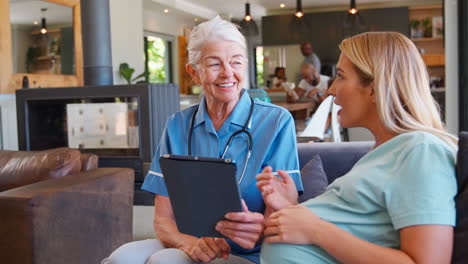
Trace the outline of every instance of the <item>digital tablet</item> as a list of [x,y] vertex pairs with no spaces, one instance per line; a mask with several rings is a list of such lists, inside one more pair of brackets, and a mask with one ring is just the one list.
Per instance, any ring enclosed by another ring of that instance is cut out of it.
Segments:
[[232,160],[228,159],[188,156],[166,154],[162,156],[159,161],[175,217],[177,226],[180,232],[198,237],[224,237],[219,233],[215,229],[217,222],[224,219],[224,215],[229,212],[243,212],[242,208],[241,198],[236,179],[236,165]]

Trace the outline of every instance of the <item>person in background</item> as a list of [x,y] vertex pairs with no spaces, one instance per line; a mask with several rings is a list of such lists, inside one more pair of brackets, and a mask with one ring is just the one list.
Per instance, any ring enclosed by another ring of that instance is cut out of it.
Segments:
[[319,58],[316,53],[314,53],[312,44],[310,43],[312,42],[305,42],[301,44],[300,48],[302,53],[304,57],[304,62],[303,60],[302,64],[306,63],[314,65],[314,66],[318,73],[322,72],[321,71],[321,62]]
[[[294,122],[290,113],[283,108],[267,103],[252,100],[242,87],[246,71],[247,63],[245,39],[234,24],[217,17],[200,24],[193,29],[188,40],[188,63],[185,68],[197,85],[201,85],[204,93],[201,103],[178,112],[169,117],[159,145],[154,156],[149,172],[141,188],[155,194],[154,218],[153,222],[156,238],[128,243],[115,250],[103,263],[147,264],[160,263],[235,263],[244,264],[259,263],[259,254],[264,215],[268,216],[272,209],[266,206],[256,185],[256,175],[268,165],[274,168],[289,171],[294,179],[299,192],[303,190],[298,167]],[[238,182],[241,196],[245,204],[244,212],[232,212],[225,215],[226,220],[219,221],[215,229],[227,238],[196,237],[185,234],[178,231],[159,162],[159,157],[164,154],[170,154],[228,158],[236,161]],[[223,153],[228,145],[229,147],[225,155]]]
[[274,89],[282,88],[282,84],[285,82],[287,82],[287,80],[284,67],[277,67],[276,66],[274,75],[272,79],[272,83],[271,88]]
[[299,205],[293,183],[287,175],[280,180],[271,175],[271,168],[266,167],[257,177],[259,186],[267,204],[277,211],[266,218],[261,258],[262,263],[442,263],[450,263],[456,214],[454,198],[457,192],[455,169],[457,138],[446,131],[441,120],[438,108],[430,92],[426,67],[414,43],[402,34],[394,32],[368,32],[343,40],[339,47],[342,52],[338,62],[337,77],[328,92],[335,97],[335,103],[343,107],[339,112],[342,127],[365,127],[375,136],[375,145],[372,150],[360,159],[349,172],[329,185],[324,193]]
[[328,95],[327,91],[330,78],[324,75],[320,75],[312,64],[308,63],[304,63],[301,67],[300,71],[302,78],[296,88],[287,91],[287,101],[291,103],[297,102],[303,98],[307,98],[315,103],[314,109],[316,109],[319,105]]

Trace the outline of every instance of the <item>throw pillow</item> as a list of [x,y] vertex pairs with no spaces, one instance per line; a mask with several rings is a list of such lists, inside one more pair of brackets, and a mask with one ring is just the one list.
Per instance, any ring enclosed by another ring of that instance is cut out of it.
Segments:
[[328,180],[326,175],[323,169],[322,163],[319,155],[317,153],[301,170],[301,177],[304,189],[303,193],[298,199],[300,203],[304,202],[317,196],[323,193],[328,185]]

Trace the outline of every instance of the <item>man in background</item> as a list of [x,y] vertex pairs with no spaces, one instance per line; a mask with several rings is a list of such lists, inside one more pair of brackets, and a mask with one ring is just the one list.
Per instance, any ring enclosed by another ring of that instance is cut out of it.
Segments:
[[321,102],[327,97],[327,89],[328,91],[330,77],[324,75],[320,75],[316,69],[312,64],[305,62],[301,67],[300,73],[302,78],[296,88],[287,91],[287,101],[291,103],[296,102],[300,100],[312,100],[315,104],[314,109],[316,109]]
[[319,74],[321,71],[321,63],[319,57],[313,52],[313,48],[311,42],[305,42],[301,44],[301,51],[304,57],[304,60],[302,64],[307,63],[312,64]]

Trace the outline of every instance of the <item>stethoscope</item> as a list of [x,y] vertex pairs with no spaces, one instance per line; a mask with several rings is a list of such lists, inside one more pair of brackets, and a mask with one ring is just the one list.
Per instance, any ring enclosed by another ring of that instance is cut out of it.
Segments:
[[[250,97],[251,103],[251,104],[248,118],[244,125],[242,129],[236,131],[230,136],[222,154],[221,158],[224,158],[235,136],[239,134],[244,133],[248,136],[248,150],[247,154],[242,171],[242,173],[238,182],[239,186],[244,176],[246,170],[247,164],[251,155],[252,148],[253,144],[252,136],[251,134],[247,129],[251,121],[254,109],[254,100]],[[197,107],[194,112],[192,116],[190,126],[188,138],[188,155],[191,155],[191,139],[192,137],[194,124],[197,112],[199,107]]]

